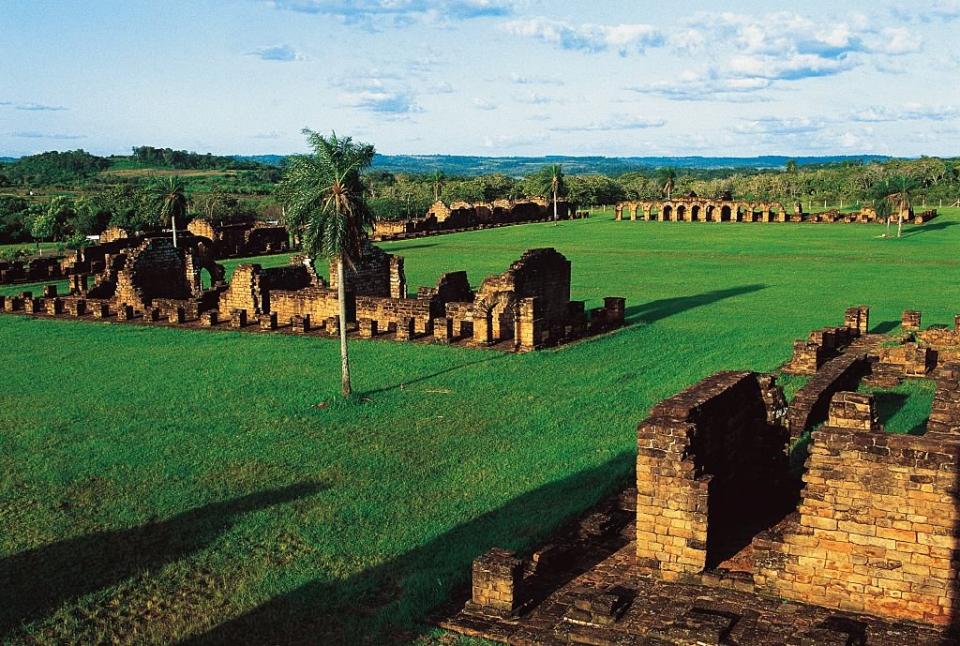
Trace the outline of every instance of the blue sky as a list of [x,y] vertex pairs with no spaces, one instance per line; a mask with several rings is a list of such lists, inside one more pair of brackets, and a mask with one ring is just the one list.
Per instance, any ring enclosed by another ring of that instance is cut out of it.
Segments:
[[960,0],[757,2],[591,2],[556,0],[101,0],[0,0],[0,156],[81,147],[96,153],[123,153],[139,143],[226,154],[288,153],[304,150],[302,127],[353,135],[385,153],[511,155],[690,155],[827,154],[960,155]]

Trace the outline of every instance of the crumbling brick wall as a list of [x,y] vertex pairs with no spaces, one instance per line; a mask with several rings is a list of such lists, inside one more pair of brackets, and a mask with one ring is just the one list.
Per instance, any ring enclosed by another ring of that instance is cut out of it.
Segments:
[[960,362],[948,362],[941,366],[937,375],[937,386],[931,408],[931,413],[927,423],[926,435],[930,437],[945,436],[949,440],[960,439]]
[[116,287],[112,301],[118,304],[125,303],[131,305],[138,311],[145,311],[153,298],[183,299],[190,298],[194,293],[192,267],[188,267],[183,250],[173,247],[172,242],[165,238],[153,238],[146,241],[126,255],[125,265],[116,275]]
[[813,378],[796,393],[789,407],[788,419],[791,441],[796,441],[806,430],[810,430],[827,419],[830,401],[836,392],[847,390],[856,390],[863,378],[870,369],[865,353],[856,353],[852,351],[828,361]]
[[636,553],[641,564],[668,581],[700,573],[727,556],[742,520],[736,510],[748,510],[750,515],[763,518],[783,485],[786,471],[786,433],[781,424],[785,406],[782,391],[771,376],[747,372],[719,372],[656,406],[638,428]]
[[767,592],[786,598],[838,609],[938,624],[950,623],[958,594],[955,561],[959,515],[956,494],[960,469],[960,446],[954,437],[887,434],[878,423],[872,396],[842,391],[833,397],[827,423],[813,434],[798,514],[754,540],[755,583]]
[[378,322],[378,328],[384,331],[397,326],[405,317],[414,319],[415,333],[424,334],[429,332],[434,319],[446,316],[446,303],[452,301],[460,301],[472,298],[473,294],[470,288],[466,272],[461,271],[442,274],[434,288],[420,287],[416,298],[403,298],[368,296],[356,296],[356,319],[371,319]]
[[[368,244],[364,250],[362,258],[354,262],[353,268],[345,267],[347,277],[346,289],[358,296],[379,296],[397,298],[407,298],[407,289],[402,257],[392,255],[373,245]],[[336,262],[331,262],[329,267],[330,287],[337,289],[339,277]]]
[[[542,321],[540,330],[563,325],[569,314],[571,262],[553,248],[528,250],[502,274],[488,277],[476,292],[474,311],[474,328],[480,342],[497,341],[514,338],[516,323],[521,301],[527,298],[535,298],[539,300],[535,310]],[[536,326],[531,319],[524,322],[528,326]],[[538,345],[541,339],[535,339]]]
[[219,310],[226,316],[235,310],[245,310],[249,317],[269,312],[269,290],[262,274],[262,267],[258,264],[237,266],[227,288],[219,295]]
[[[277,314],[278,321],[287,322],[294,316],[304,316],[309,315],[312,321],[322,321],[330,317],[339,316],[339,304],[337,290],[318,286],[312,286],[297,290],[270,290],[269,294],[270,302],[270,312]],[[347,299],[347,321],[355,321],[355,312],[353,300]]]

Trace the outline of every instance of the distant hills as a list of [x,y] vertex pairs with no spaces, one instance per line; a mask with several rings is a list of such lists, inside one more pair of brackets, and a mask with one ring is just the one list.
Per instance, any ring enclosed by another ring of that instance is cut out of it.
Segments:
[[[528,175],[549,164],[562,164],[567,174],[586,174],[595,173],[609,175],[667,167],[682,169],[782,169],[791,158],[802,166],[844,163],[863,163],[888,160],[886,156],[872,155],[805,157],[771,156],[747,157],[710,157],[696,156],[674,157],[586,157],[564,156],[522,157],[495,157],[440,155],[376,155],[373,165],[374,170],[408,173],[427,173],[439,170],[449,175],[472,176],[498,173],[515,177]],[[285,157],[280,155],[259,155],[255,156],[241,156],[237,158],[278,166]]]

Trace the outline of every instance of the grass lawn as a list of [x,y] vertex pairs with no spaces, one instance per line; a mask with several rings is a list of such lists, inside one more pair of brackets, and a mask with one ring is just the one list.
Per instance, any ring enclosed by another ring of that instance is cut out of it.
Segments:
[[959,210],[942,209],[945,215],[922,227],[908,227],[902,241],[878,239],[882,227],[870,225],[615,223],[610,215],[559,225],[533,224],[383,244],[387,250],[404,255],[410,287],[433,284],[441,271],[467,269],[475,286],[487,274],[503,271],[525,248],[554,246],[573,261],[573,295],[593,306],[606,294],[627,297],[629,328],[563,349],[522,355],[382,341],[352,343],[356,399],[339,400],[338,344],[334,341],[283,336],[207,332],[0,316],[0,361],[4,367],[0,396],[0,578],[7,601],[0,605],[0,633],[17,642],[29,635],[42,642],[136,641],[378,643],[412,640],[423,631],[426,613],[468,581],[470,560],[493,545],[520,548],[533,543],[631,475],[637,425],[654,403],[719,369],[773,369],[790,357],[792,340],[826,324],[839,324],[848,305],[870,304],[873,327],[892,328],[903,309],[921,309],[925,325],[951,322],[960,305]]

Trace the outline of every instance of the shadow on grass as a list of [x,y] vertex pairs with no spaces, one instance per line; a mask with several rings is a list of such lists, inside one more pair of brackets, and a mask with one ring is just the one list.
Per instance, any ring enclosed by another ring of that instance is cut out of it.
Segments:
[[504,360],[509,354],[502,352],[491,351],[492,356],[474,361],[470,361],[414,378],[392,385],[360,393],[360,397],[373,395],[395,390],[427,381],[439,376],[450,373],[476,365],[498,360]]
[[0,560],[0,581],[4,601],[0,606],[0,636],[21,624],[41,618],[67,601],[118,583],[139,573],[180,559],[206,547],[232,526],[240,514],[293,501],[316,493],[326,488],[324,484],[307,482],[264,491],[195,508],[164,520],[129,529],[100,532],[62,541],[17,554]]
[[408,250],[436,247],[438,243],[422,243],[418,244],[403,244],[389,247],[391,252],[407,251]]
[[545,536],[592,505],[615,487],[624,483],[634,467],[634,454],[623,453],[604,464],[541,487],[512,500],[505,505],[454,528],[394,559],[342,580],[315,580],[273,599],[186,642],[192,646],[204,644],[278,644],[405,643],[413,639],[430,611],[463,588],[469,580],[472,559],[492,547],[523,548]]
[[870,331],[871,333],[876,334],[885,334],[891,331],[896,328],[900,325],[900,321],[884,321],[874,326]]
[[752,284],[707,292],[695,295],[669,298],[652,301],[641,305],[627,307],[625,313],[626,324],[635,324],[641,322],[652,323],[685,311],[717,302],[729,298],[751,293],[765,289],[767,285],[757,284]]
[[952,221],[941,221],[935,223],[916,226],[903,234],[901,238],[907,238],[916,236],[925,233],[935,231],[940,231],[950,227],[955,226],[960,223]]
[[904,408],[909,398],[908,394],[893,392],[876,392],[874,396],[877,407],[877,411],[880,423],[886,426],[893,417]]

